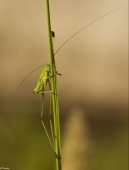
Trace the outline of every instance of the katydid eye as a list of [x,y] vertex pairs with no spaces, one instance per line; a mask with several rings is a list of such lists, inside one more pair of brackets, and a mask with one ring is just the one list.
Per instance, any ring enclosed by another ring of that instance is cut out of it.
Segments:
[[48,70],[50,67],[49,65],[46,66]]

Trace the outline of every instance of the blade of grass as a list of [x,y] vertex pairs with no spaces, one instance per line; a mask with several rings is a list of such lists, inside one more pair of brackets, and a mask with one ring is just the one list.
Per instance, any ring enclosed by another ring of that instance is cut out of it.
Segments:
[[47,17],[48,27],[49,46],[50,52],[50,62],[51,70],[51,74],[55,76],[52,77],[52,91],[55,93],[52,93],[52,100],[53,110],[54,126],[54,133],[55,137],[54,135],[55,145],[55,150],[57,155],[56,158],[56,170],[62,170],[61,157],[61,148],[60,131],[60,125],[59,110],[58,93],[57,82],[56,71],[56,67],[54,55],[54,50],[53,46],[51,30],[50,13],[49,4],[49,0],[46,0]]

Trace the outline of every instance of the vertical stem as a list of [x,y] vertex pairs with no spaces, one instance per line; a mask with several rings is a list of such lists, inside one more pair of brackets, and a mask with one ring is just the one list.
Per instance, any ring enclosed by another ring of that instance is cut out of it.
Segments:
[[58,93],[57,83],[56,70],[56,65],[55,63],[54,52],[52,39],[51,28],[50,15],[49,4],[49,0],[46,0],[47,15],[48,27],[49,46],[50,50],[50,58],[51,74],[53,75],[52,80],[52,91],[55,93],[52,93],[52,100],[53,110],[54,126],[54,133],[55,137],[54,135],[55,145],[55,150],[57,155],[56,158],[56,170],[62,170],[61,157],[61,148],[60,131],[60,125],[59,110]]

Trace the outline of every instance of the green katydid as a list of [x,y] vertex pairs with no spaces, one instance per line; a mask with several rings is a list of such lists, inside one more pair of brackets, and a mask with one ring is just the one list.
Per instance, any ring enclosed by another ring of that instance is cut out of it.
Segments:
[[[50,74],[51,74],[50,65],[51,64],[46,64],[41,72],[39,77],[38,80],[37,84],[34,90],[33,89],[33,93],[42,93],[42,103],[45,103],[44,102],[44,93],[50,93],[53,91],[45,91],[45,89],[47,85],[48,84],[49,84],[49,88],[51,89]],[[43,104],[42,105],[41,119],[42,119],[43,113]]]
[[[41,93],[42,95],[42,102],[41,117],[41,122],[42,124],[48,139],[53,150],[57,158],[59,159],[55,151],[54,133],[53,129],[53,125],[51,117],[52,113],[51,112],[52,108],[51,110],[51,102],[50,105],[49,115],[50,121],[50,125],[52,138],[52,142],[49,136],[48,132],[45,125],[43,121],[44,105],[44,93],[50,93],[50,103],[52,99],[51,94],[51,93],[55,93],[52,91],[51,90],[51,77],[55,76],[53,75],[51,75],[51,73],[50,64],[46,64],[41,72],[39,77],[38,80],[37,84],[34,90],[33,89],[33,93]],[[45,91],[46,86],[47,86],[48,83],[49,85],[49,87],[50,91]],[[57,73],[55,74],[62,75],[58,73]]]

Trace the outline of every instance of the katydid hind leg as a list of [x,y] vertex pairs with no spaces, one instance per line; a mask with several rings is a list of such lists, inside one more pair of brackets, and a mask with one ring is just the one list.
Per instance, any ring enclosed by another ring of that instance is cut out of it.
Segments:
[[54,147],[49,136],[48,132],[44,123],[43,120],[44,106],[44,93],[42,93],[42,103],[41,116],[41,122],[47,137],[51,146],[55,153]]
[[[59,158],[55,150],[55,145],[51,140],[46,127],[42,118],[41,122],[44,129],[46,135],[50,144],[52,149],[54,152],[57,159],[59,159]],[[52,138],[52,140],[53,140],[53,139]]]
[[55,149],[49,135],[45,125],[43,120],[41,120],[41,122],[45,132],[51,146],[54,152],[55,152]]

